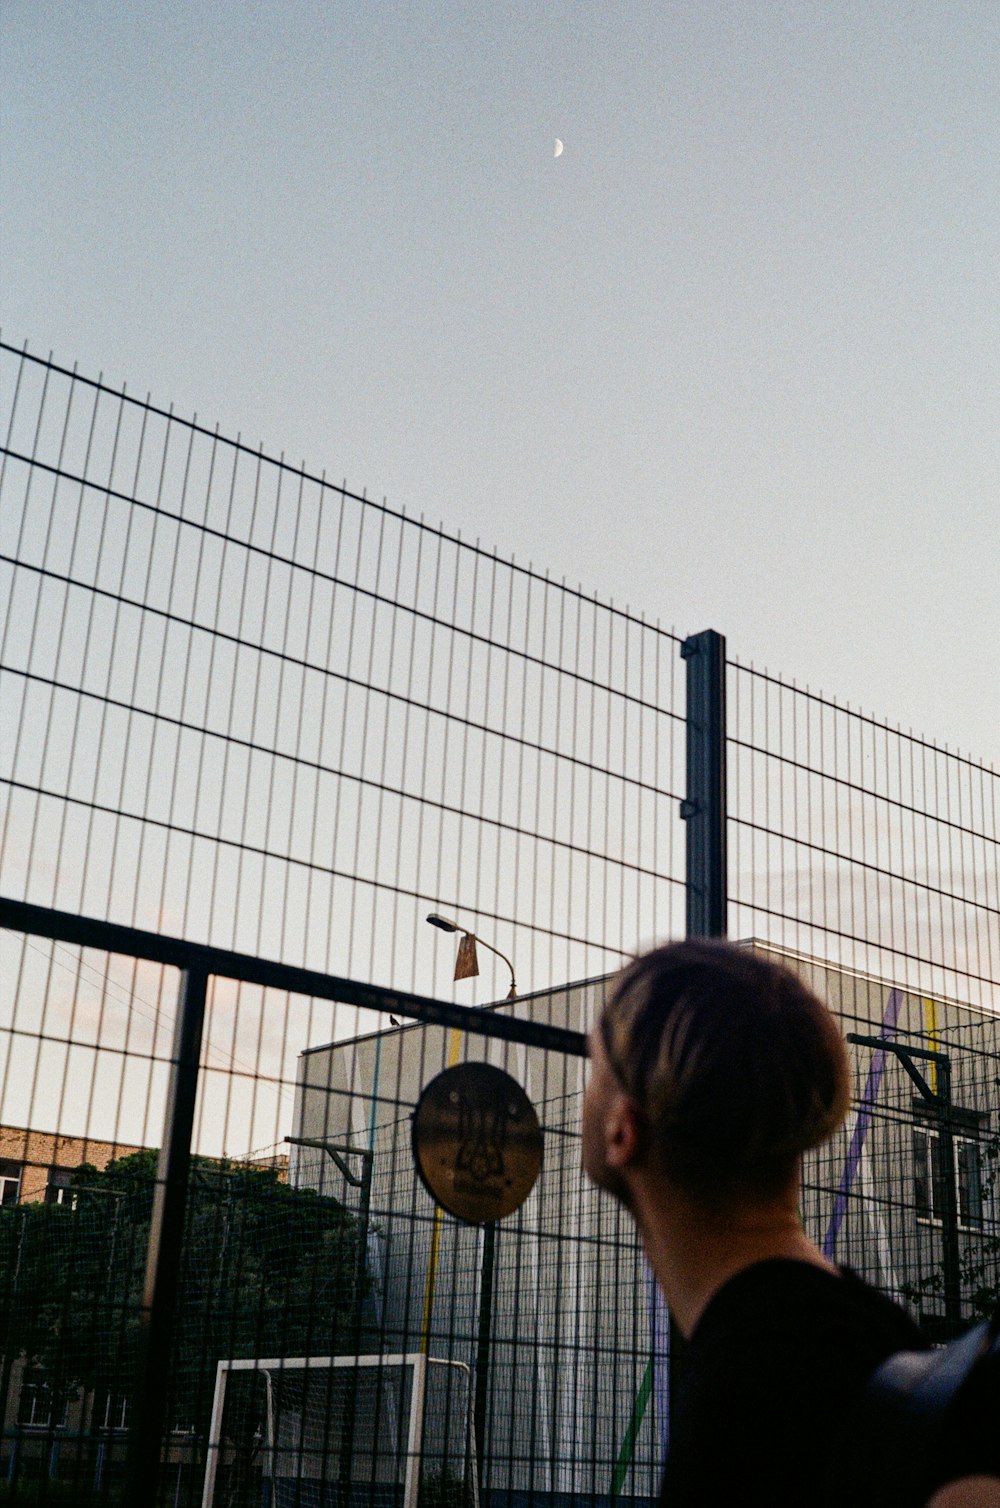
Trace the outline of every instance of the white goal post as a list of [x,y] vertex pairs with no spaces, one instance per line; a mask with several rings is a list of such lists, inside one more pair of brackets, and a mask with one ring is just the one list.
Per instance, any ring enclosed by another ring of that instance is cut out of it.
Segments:
[[[380,1449],[372,1436],[371,1450],[373,1466],[403,1477],[401,1508],[418,1508],[428,1422],[433,1430],[442,1423],[431,1412],[434,1400],[428,1398],[428,1375],[448,1377],[444,1369],[464,1375],[463,1397],[458,1411],[444,1405],[460,1432],[460,1448],[451,1452],[461,1460],[462,1478],[468,1485],[471,1508],[479,1508],[478,1472],[473,1421],[474,1402],[470,1367],[466,1363],[414,1353],[391,1355],[348,1355],[296,1358],[243,1358],[218,1361],[201,1508],[216,1508],[216,1487],[220,1461],[225,1450],[226,1405],[232,1377],[251,1372],[263,1378],[266,1400],[266,1422],[263,1439],[265,1479],[270,1480],[273,1505],[283,1456],[297,1456],[299,1472],[314,1476],[318,1468],[326,1477],[330,1459],[340,1452],[328,1449],[329,1405],[336,1374],[350,1368],[359,1377],[373,1377],[384,1392],[384,1379],[395,1370],[401,1380],[390,1399],[386,1412],[393,1415],[404,1396],[408,1401],[407,1418],[395,1417],[396,1450]],[[276,1400],[276,1386],[290,1381],[302,1389],[302,1410],[286,1412],[299,1426],[291,1448],[281,1443],[283,1420],[281,1397]],[[311,1379],[321,1387],[326,1376],[327,1418],[317,1414],[310,1437],[307,1426],[305,1399]],[[407,1372],[413,1375],[408,1389],[404,1386]],[[353,1441],[347,1442],[348,1453],[354,1450]]]

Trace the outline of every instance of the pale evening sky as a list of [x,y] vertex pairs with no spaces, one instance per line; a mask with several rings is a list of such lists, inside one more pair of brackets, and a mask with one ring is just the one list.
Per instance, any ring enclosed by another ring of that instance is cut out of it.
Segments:
[[733,653],[987,761],[1000,761],[1000,8],[994,0],[644,4],[275,4],[6,0],[2,26],[2,323],[3,337],[140,393],[326,474],[685,632],[715,626]]

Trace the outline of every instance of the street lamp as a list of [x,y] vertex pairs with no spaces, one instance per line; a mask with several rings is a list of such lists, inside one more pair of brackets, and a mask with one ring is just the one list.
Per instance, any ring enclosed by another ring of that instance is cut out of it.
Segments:
[[429,924],[445,932],[461,934],[454,979],[477,976],[479,972],[476,950],[477,943],[493,953],[501,959],[510,971],[511,977],[511,986],[506,999],[512,1000],[518,997],[514,967],[510,959],[496,947],[464,928],[457,922],[433,912],[425,918]]
[[[475,1373],[474,1412],[474,1433],[481,1488],[485,1488],[487,1474],[485,1460],[485,1435],[488,1392],[497,1222],[491,1221],[484,1224],[481,1266]],[[501,959],[510,970],[511,984],[507,1000],[518,998],[513,962],[497,948],[463,928],[457,922],[433,912],[425,918],[429,924],[447,933],[460,933],[461,937],[454,975],[455,979],[477,976],[479,972],[476,950],[477,941]]]

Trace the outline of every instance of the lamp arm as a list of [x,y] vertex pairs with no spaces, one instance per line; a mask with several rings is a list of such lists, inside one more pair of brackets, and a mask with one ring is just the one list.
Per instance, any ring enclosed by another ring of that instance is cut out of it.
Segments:
[[477,943],[492,952],[504,962],[511,972],[511,992],[508,998],[515,998],[517,990],[514,966],[511,960],[500,950],[493,945],[487,942],[477,934],[473,934]]

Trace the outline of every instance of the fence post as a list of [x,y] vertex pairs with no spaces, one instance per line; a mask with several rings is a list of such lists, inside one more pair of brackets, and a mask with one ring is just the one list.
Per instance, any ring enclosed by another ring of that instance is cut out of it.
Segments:
[[[690,937],[726,937],[727,931],[726,744],[726,639],[714,630],[707,630],[683,640],[680,653],[686,664],[686,799],[681,802],[680,813],[686,824],[686,935]],[[669,1409],[672,1416],[687,1345],[671,1313],[669,1317]]]
[[960,1333],[962,1322],[962,1298],[959,1235],[959,1210],[956,1183],[957,1173],[953,1121],[951,1061],[943,1054],[937,1064],[937,1106],[941,1159],[944,1172],[943,1186],[944,1208],[942,1215],[942,1261],[945,1313],[951,1337]]
[[483,1228],[483,1248],[480,1275],[480,1294],[475,1372],[474,1413],[474,1439],[479,1492],[477,1500],[481,1503],[487,1500],[487,1477],[485,1457],[485,1445],[489,1379],[489,1363],[491,1339],[496,1230],[497,1222],[487,1222]]
[[721,634],[709,629],[684,640],[680,654],[686,661],[687,793],[680,812],[686,823],[686,931],[688,937],[726,937],[727,931],[726,749],[726,640]]
[[135,1417],[129,1440],[127,1470],[129,1503],[154,1502],[163,1440],[175,1310],[182,1253],[191,1147],[207,989],[207,972],[194,967],[183,972],[168,1087],[162,1145],[160,1149],[152,1211],[140,1323]]

